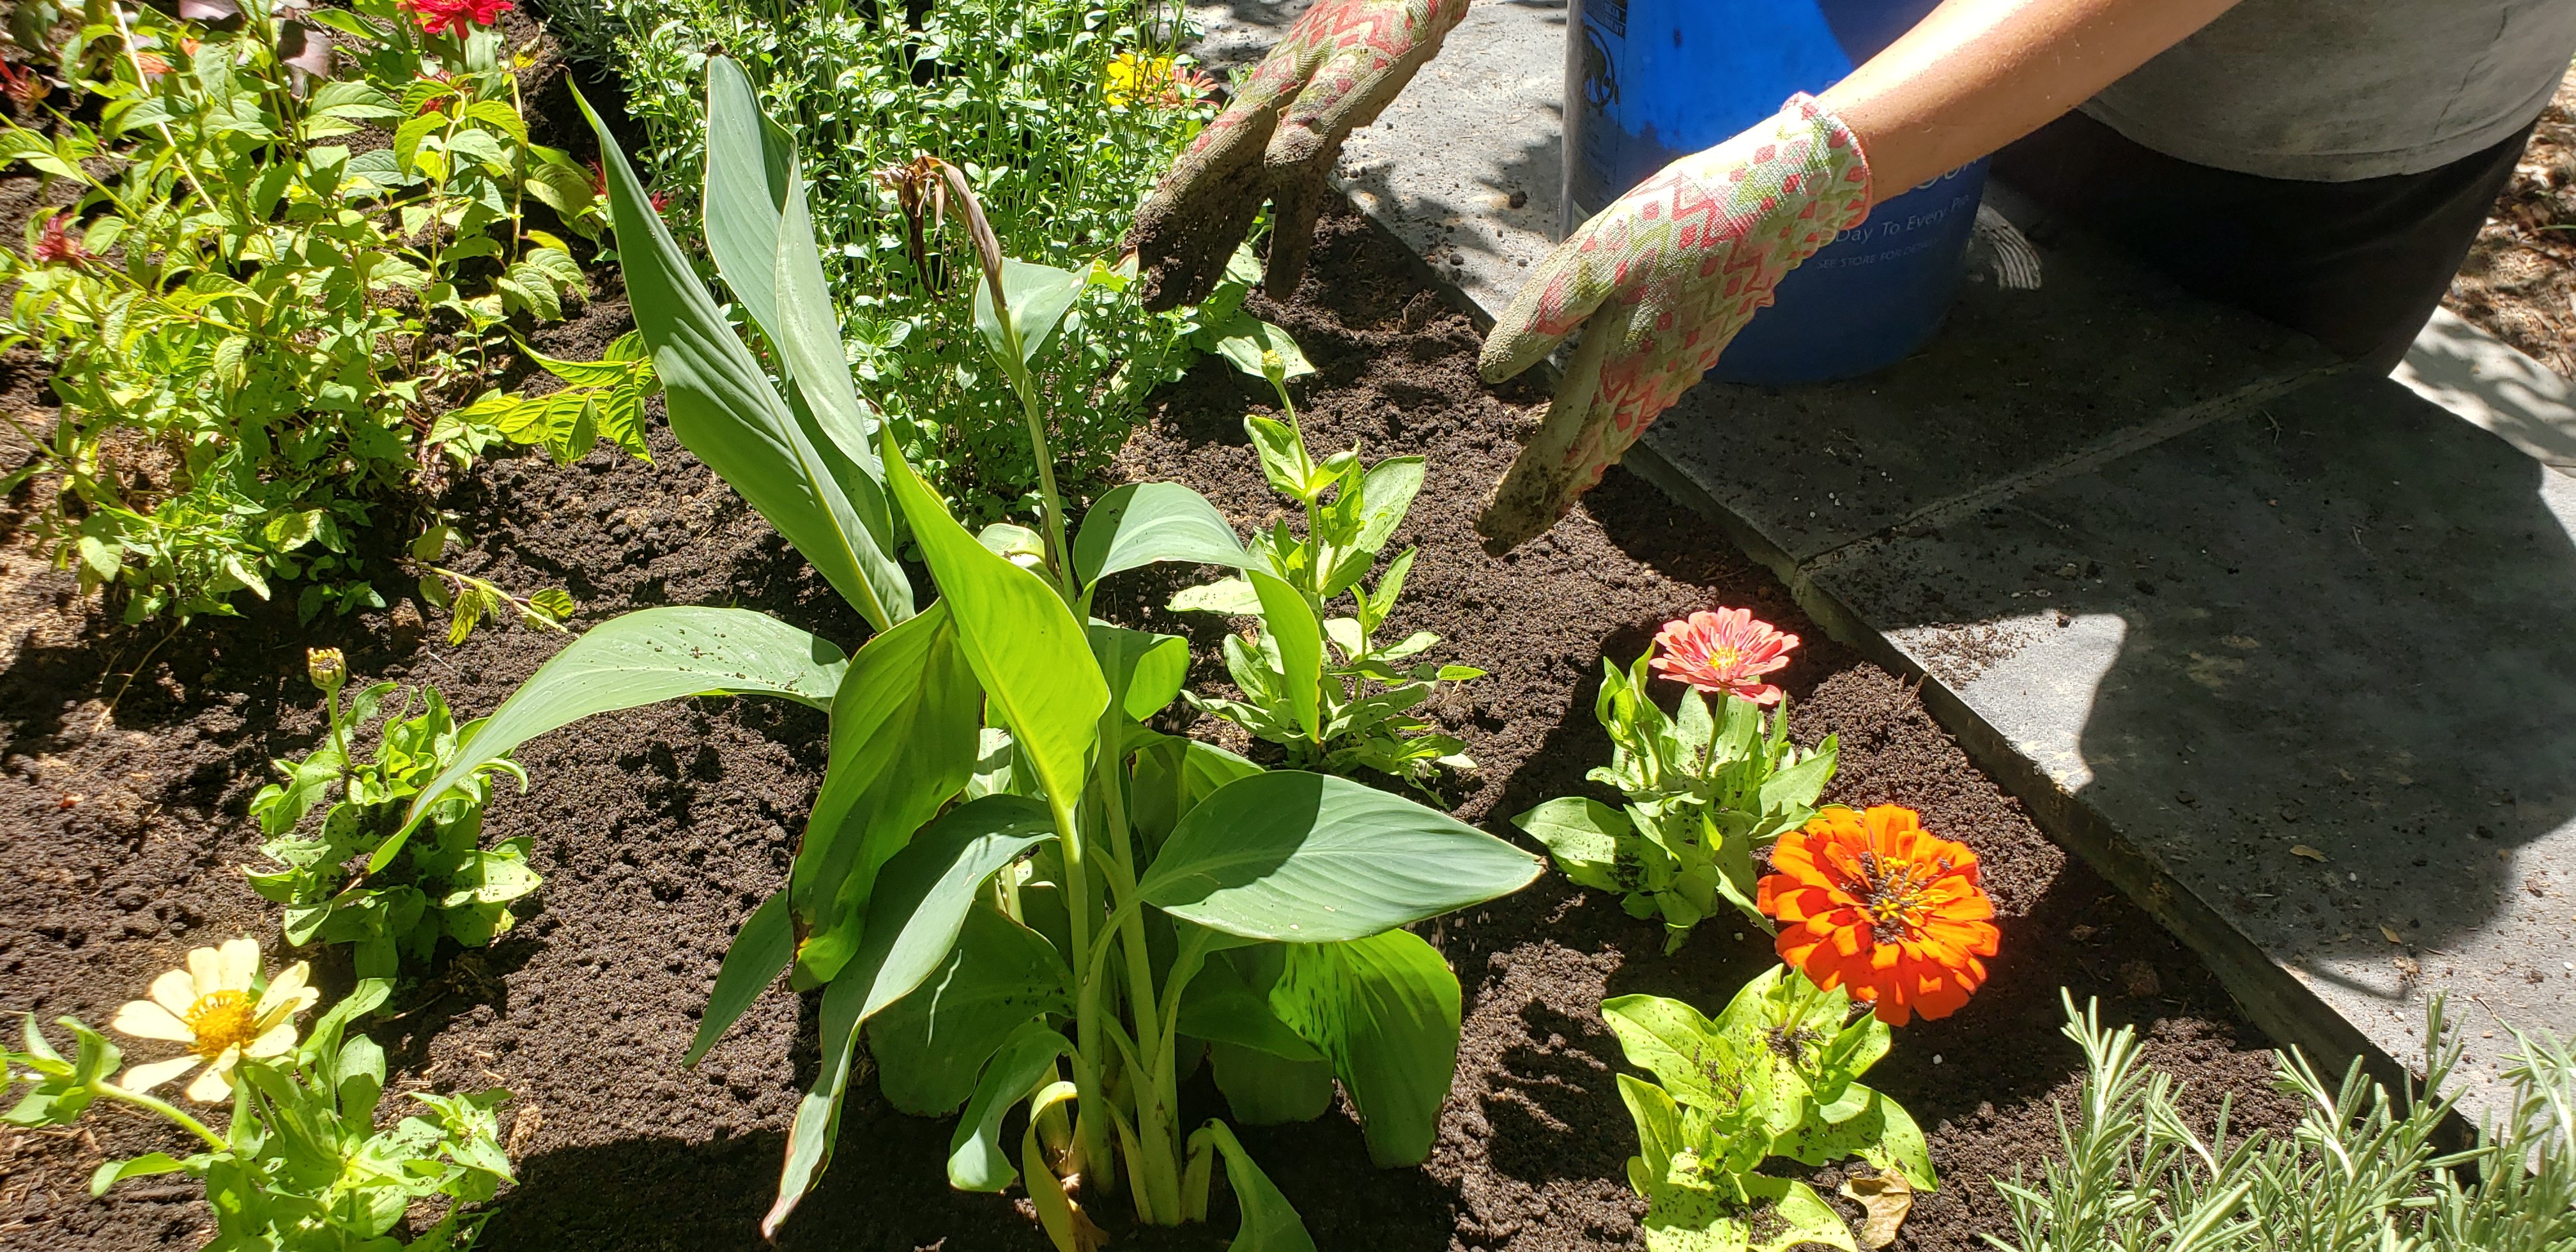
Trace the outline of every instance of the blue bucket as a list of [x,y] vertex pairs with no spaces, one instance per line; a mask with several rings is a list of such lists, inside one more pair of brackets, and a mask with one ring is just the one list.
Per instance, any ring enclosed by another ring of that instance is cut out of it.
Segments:
[[[1819,93],[1893,41],[1930,11],[1938,0],[1571,0],[1566,77],[1564,226],[1568,232],[1672,160],[1717,144],[1770,117],[1795,92]],[[1731,344],[1709,376],[1736,383],[1789,384],[1852,377],[1891,364],[1919,347],[1935,330],[1954,298],[1987,171],[1982,159],[1884,201],[1781,281],[1774,305],[1758,314]]]

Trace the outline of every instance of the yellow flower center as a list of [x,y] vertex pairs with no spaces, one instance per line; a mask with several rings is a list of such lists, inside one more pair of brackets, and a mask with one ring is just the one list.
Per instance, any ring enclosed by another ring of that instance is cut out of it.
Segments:
[[1926,911],[1924,896],[1933,879],[1948,869],[1947,859],[1929,866],[1911,862],[1892,862],[1873,851],[1861,853],[1862,878],[1845,887],[1873,921],[1873,937],[1880,943],[1898,943],[1920,928]]
[[237,1045],[246,1046],[257,1037],[256,1006],[245,991],[219,990],[199,997],[186,1012],[184,1020],[195,1037],[194,1051],[199,1055],[211,1059],[218,1057],[227,1049]]
[[1708,653],[1709,664],[1714,668],[1723,669],[1735,666],[1742,660],[1742,655],[1734,648],[1720,645],[1711,648]]

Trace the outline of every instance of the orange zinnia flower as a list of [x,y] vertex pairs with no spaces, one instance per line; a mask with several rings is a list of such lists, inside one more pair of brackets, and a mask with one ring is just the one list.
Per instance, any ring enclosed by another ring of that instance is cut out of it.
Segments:
[[1782,923],[1776,946],[1781,959],[1824,988],[1843,986],[1855,1001],[1873,1004],[1880,1021],[1903,1026],[1915,1012],[1928,1019],[1945,1017],[1960,1008],[1986,978],[1981,958],[1996,955],[1999,940],[1992,903],[1980,887],[1977,857],[1968,847],[1924,831],[1914,810],[1882,804],[1861,813],[1841,806],[1826,808],[1799,830],[1785,834],[1772,849],[1773,872],[1759,881],[1757,907]]
[[1667,623],[1655,637],[1652,669],[1662,677],[1683,682],[1711,695],[1732,694],[1765,706],[1777,703],[1783,696],[1781,688],[1761,681],[1761,676],[1787,666],[1787,652],[1799,646],[1800,637],[1776,630],[1771,624],[1752,618],[1749,610],[1721,608],[1715,612],[1699,611],[1682,620]]

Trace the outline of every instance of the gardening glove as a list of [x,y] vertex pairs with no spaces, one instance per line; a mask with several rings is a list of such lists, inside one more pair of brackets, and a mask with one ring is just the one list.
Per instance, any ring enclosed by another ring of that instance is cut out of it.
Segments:
[[1864,219],[1870,203],[1870,175],[1856,136],[1811,96],[1794,95],[1778,115],[1712,149],[1676,160],[1584,224],[1543,260],[1487,336],[1479,369],[1489,382],[1508,379],[1544,358],[1579,325],[1585,329],[1539,426],[1495,490],[1477,527],[1490,551],[1504,552],[1551,527],[1637,439],[1648,423],[1694,385],[1756,311],[1770,304],[1779,279],[1834,236]]
[[1265,288],[1274,299],[1291,296],[1302,273],[1329,171],[1350,131],[1373,121],[1465,15],[1469,0],[1317,0],[1262,61],[1227,108],[1198,135],[1143,205],[1128,241],[1142,261],[1144,307],[1157,311],[1206,299],[1265,200],[1275,205]]

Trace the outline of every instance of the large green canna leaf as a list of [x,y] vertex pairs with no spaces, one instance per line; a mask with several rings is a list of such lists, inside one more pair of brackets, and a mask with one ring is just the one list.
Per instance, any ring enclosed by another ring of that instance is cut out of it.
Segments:
[[1088,625],[1088,640],[1113,697],[1128,716],[1141,723],[1172,702],[1186,680],[1189,657],[1187,640],[1181,637],[1138,631],[1095,621]]
[[723,959],[700,1024],[682,1063],[692,1067],[761,993],[771,985],[793,956],[794,940],[786,891],[781,890],[764,901],[741,926]]
[[1138,885],[1142,899],[1172,914],[1241,937],[1297,942],[1336,942],[1362,938],[1518,890],[1536,877],[1544,863],[1490,836],[1420,804],[1343,779],[1299,771],[1275,771],[1238,779],[1219,788],[1183,816]]
[[1018,1178],[1018,1171],[999,1142],[1000,1126],[1009,1109],[1058,1076],[1057,1059],[1072,1054],[1073,1046],[1058,1032],[1036,1021],[1022,1025],[993,1056],[975,1087],[973,1096],[953,1136],[947,1171],[952,1187],[968,1191],[998,1193]]
[[[543,665],[481,725],[446,769],[419,792],[405,818],[407,831],[451,785],[533,737],[589,716],[696,694],[772,694],[827,708],[849,663],[838,647],[753,610],[664,606],[630,613],[596,625]],[[399,838],[383,847],[398,850]]]
[[1334,1070],[1330,1064],[1319,1060],[1295,1061],[1239,1044],[1213,1042],[1209,1057],[1213,1078],[1235,1121],[1254,1126],[1277,1125],[1311,1120],[1321,1115],[1332,1103]]
[[996,871],[1055,833],[1047,809],[1022,797],[994,795],[958,807],[923,829],[906,849],[887,862],[870,901],[862,946],[825,992],[821,1015],[823,1062],[794,1119],[777,1198],[761,1224],[764,1238],[772,1238],[829,1160],[859,1029],[872,1017],[919,986],[949,953],[985,884]]
[[1178,1019],[1179,1032],[1200,1040],[1261,1050],[1283,1059],[1310,1062],[1324,1061],[1324,1054],[1279,1018],[1269,996],[1284,969],[1289,945],[1261,944],[1212,954],[1186,985]]
[[1246,571],[1261,603],[1263,623],[1276,643],[1282,666],[1285,689],[1295,721],[1310,742],[1320,743],[1320,684],[1322,675],[1323,645],[1322,626],[1305,600],[1292,586],[1263,570]]
[[1069,809],[1082,790],[1089,751],[1098,736],[1098,722],[1110,699],[1105,678],[1090,651],[1086,630],[1046,581],[987,549],[959,525],[904,461],[885,432],[884,459],[892,490],[957,624],[962,649],[988,699],[1048,796]]
[[1252,562],[1224,517],[1199,493],[1175,483],[1122,484],[1101,497],[1084,516],[1073,546],[1076,572],[1086,585],[1113,573],[1163,561],[1245,567]]
[[773,269],[783,205],[790,201],[797,162],[793,137],[764,114],[748,77],[734,60],[720,56],[707,61],[707,156],[702,201],[704,234],[718,271],[753,324],[773,343],[779,341],[779,297]]
[[1047,1013],[1071,1014],[1065,971],[1050,942],[986,904],[971,910],[955,945],[924,983],[877,1015],[865,1029],[885,1096],[899,1110],[919,1116],[943,1116],[955,1111],[975,1091],[978,1073],[1018,1027]]
[[1460,986],[1443,957],[1424,940],[1404,930],[1391,930],[1368,938],[1340,943],[1288,945],[1286,969],[1269,996],[1281,1019],[1325,1053],[1361,1116],[1372,1162],[1382,1168],[1416,1164],[1428,1158],[1436,1134],[1440,1108],[1451,1086],[1460,1031]]
[[953,619],[944,600],[868,642],[853,658],[833,702],[829,764],[791,874],[791,900],[804,937],[797,953],[799,986],[817,985],[832,979],[857,946],[868,899],[879,869],[972,775],[978,753],[981,710],[975,680],[960,649]]
[[1315,1252],[1315,1245],[1293,1207],[1248,1154],[1223,1122],[1211,1120],[1191,1136],[1188,1146],[1193,1162],[1191,1173],[1198,1181],[1184,1201],[1193,1205],[1195,1217],[1205,1219],[1205,1167],[1200,1163],[1211,1150],[1223,1163],[1241,1213],[1240,1227],[1227,1252]]
[[[846,456],[831,454],[811,416],[800,418],[776,391],[701,283],[686,256],[663,225],[613,136],[576,91],[575,96],[598,136],[608,177],[610,205],[632,312],[664,387],[666,410],[674,435],[737,490],[878,630],[913,615],[912,591],[880,536],[871,533],[843,478],[857,472]],[[774,266],[775,230],[763,255]]]

